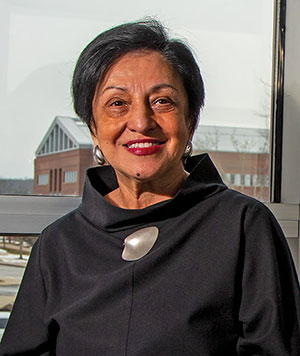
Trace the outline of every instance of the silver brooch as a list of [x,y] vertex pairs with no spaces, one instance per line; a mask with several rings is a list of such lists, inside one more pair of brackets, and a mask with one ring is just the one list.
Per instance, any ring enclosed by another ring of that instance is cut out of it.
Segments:
[[132,261],[137,260],[143,257],[151,250],[155,243],[157,239],[159,233],[159,229],[154,226],[150,227],[147,227],[134,232],[126,237],[124,241],[124,248],[122,254],[122,259],[128,261]]

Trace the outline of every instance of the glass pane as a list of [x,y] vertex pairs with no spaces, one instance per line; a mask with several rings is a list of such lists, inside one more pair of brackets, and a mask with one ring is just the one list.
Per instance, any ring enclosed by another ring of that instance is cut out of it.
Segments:
[[[68,171],[78,171],[78,177],[82,177],[86,168],[93,164],[91,149],[86,147],[82,148],[61,124],[64,118],[75,118],[69,88],[74,66],[80,52],[99,32],[118,24],[149,16],[156,16],[169,28],[175,37],[186,38],[193,49],[200,65],[206,87],[206,104],[201,116],[201,121],[194,139],[194,151],[199,152],[209,152],[227,184],[246,193],[264,200],[268,199],[269,165],[269,141],[273,19],[273,0],[255,0],[249,1],[231,0],[191,1],[189,7],[180,2],[154,0],[150,3],[134,0],[128,4],[122,1],[104,3],[93,0],[82,1],[76,0],[43,0],[13,1],[1,0],[0,5],[0,32],[2,47],[0,62],[1,74],[0,91],[1,137],[0,162],[0,193],[35,194],[81,194],[81,188],[78,184],[75,189],[65,188],[64,184],[65,168],[61,162],[46,165],[34,173],[34,160],[45,160],[52,154],[69,154],[76,161],[83,161],[73,157],[81,150],[85,156],[84,165],[67,167]],[[49,175],[48,185],[41,185],[43,189],[39,190],[39,175]],[[13,178],[15,183],[7,182],[7,178]],[[79,128],[80,124],[76,119],[73,123]],[[23,186],[19,191],[14,184]],[[24,189],[29,183],[32,188]],[[55,175],[59,182],[53,182]],[[55,121],[56,116],[62,119]]]

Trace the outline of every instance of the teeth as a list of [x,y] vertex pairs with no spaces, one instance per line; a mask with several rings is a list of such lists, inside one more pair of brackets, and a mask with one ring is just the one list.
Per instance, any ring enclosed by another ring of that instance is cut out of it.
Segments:
[[153,146],[158,145],[158,143],[154,143],[146,142],[144,143],[135,143],[128,146],[130,148],[145,148]]

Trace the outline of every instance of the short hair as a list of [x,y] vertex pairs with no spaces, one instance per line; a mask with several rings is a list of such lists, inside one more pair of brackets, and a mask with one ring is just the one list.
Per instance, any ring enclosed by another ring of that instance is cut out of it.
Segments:
[[200,109],[203,107],[205,94],[204,89],[204,85],[200,71],[192,52],[188,45],[181,41],[176,39],[170,39],[166,30],[158,20],[154,19],[147,19],[145,20],[123,24],[108,30],[100,34],[83,50],[78,59],[74,72],[72,82],[72,90],[74,109],[76,113],[87,125],[92,133],[95,126],[95,122],[93,116],[93,100],[98,83],[102,81],[106,73],[115,62],[124,55],[134,51],[145,50],[157,51],[166,59],[180,76],[188,98],[189,119],[188,123],[192,133],[196,129],[199,119]]

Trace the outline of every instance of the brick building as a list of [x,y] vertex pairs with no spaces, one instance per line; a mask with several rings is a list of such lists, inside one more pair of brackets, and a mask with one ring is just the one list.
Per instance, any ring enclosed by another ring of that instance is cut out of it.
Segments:
[[225,183],[229,186],[248,195],[264,201],[269,201],[269,196],[270,157],[269,152],[270,141],[269,138],[269,130],[265,129],[216,126],[208,126],[200,125],[194,139],[194,145],[199,152],[208,152],[218,169]]
[[81,195],[85,176],[85,172],[87,168],[93,165],[92,150],[92,143],[88,128],[79,119],[66,117],[57,116],[54,120],[36,151],[36,155],[34,167],[34,194],[53,195]]
[[[227,185],[247,194],[262,200],[268,200],[269,192],[269,131],[262,129],[239,128],[215,126],[208,126],[200,125],[194,139],[194,152],[208,152],[213,160]],[[79,119],[67,117],[56,117],[36,151],[34,189],[34,194],[57,195],[81,195],[85,176],[86,169],[94,164],[92,154],[92,143],[88,129]]]

